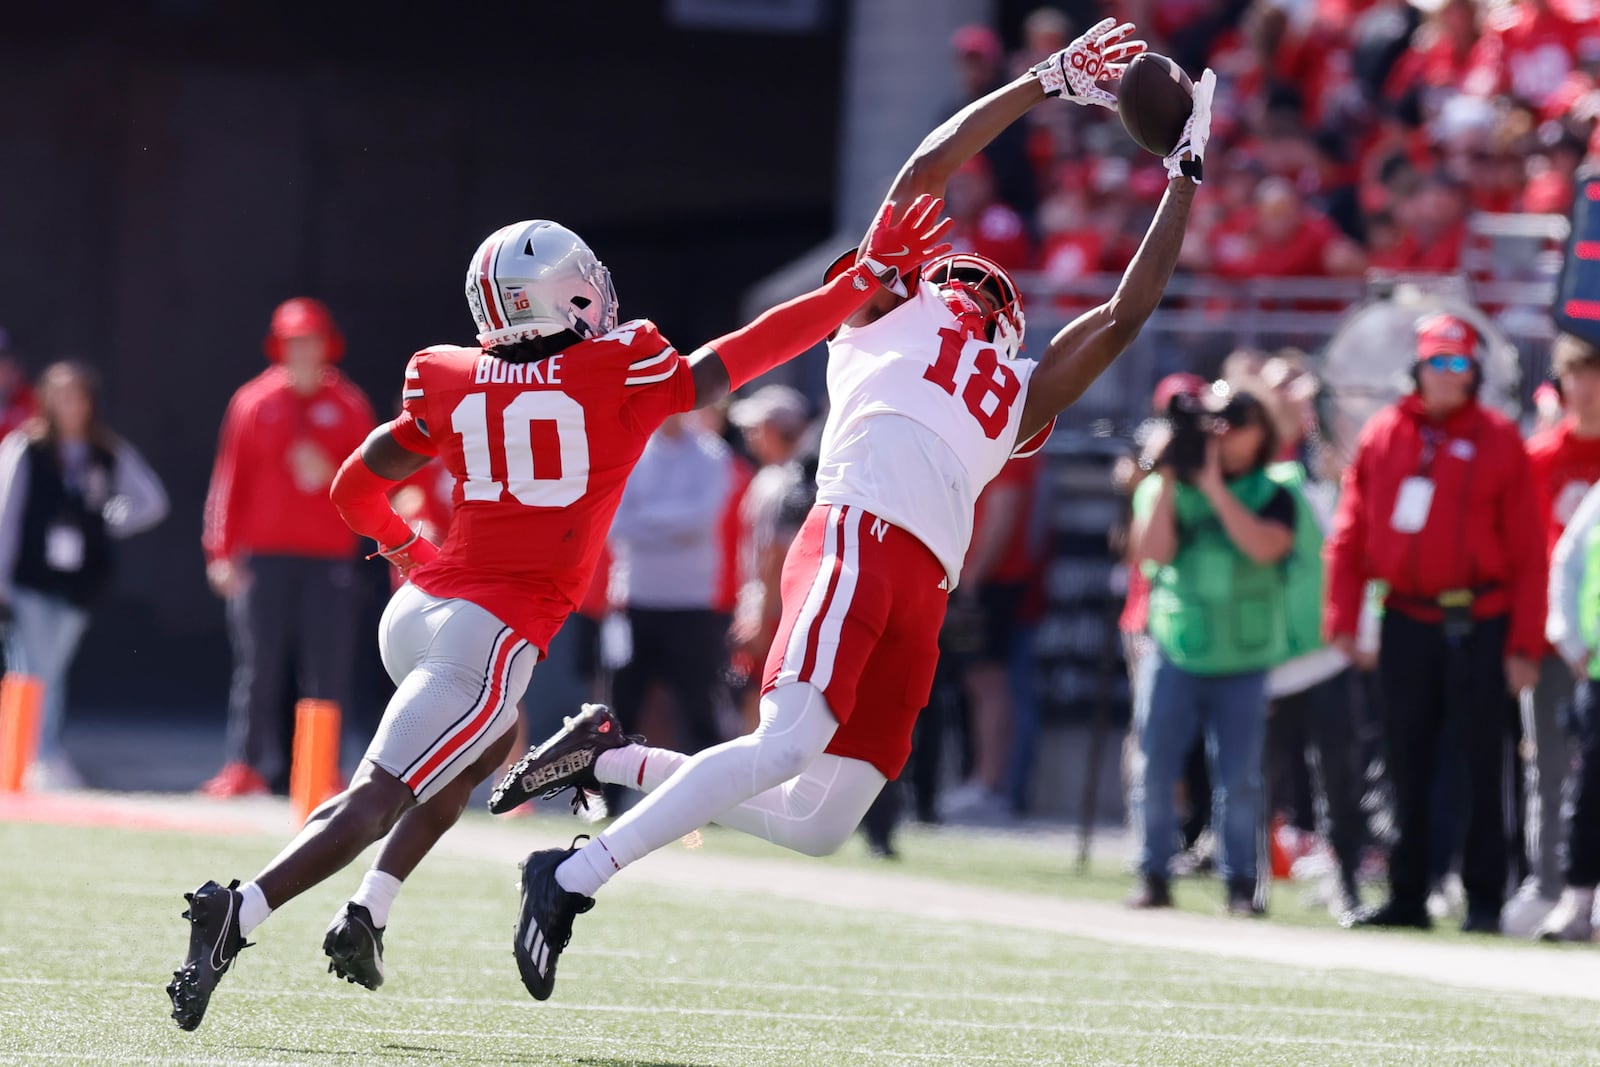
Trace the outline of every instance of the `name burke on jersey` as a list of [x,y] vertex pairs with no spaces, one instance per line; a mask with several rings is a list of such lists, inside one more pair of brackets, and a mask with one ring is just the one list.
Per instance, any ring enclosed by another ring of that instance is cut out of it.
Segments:
[[492,356],[482,356],[476,361],[474,384],[526,384],[561,385],[561,364],[562,354],[558,353],[539,361],[527,363],[511,363]]

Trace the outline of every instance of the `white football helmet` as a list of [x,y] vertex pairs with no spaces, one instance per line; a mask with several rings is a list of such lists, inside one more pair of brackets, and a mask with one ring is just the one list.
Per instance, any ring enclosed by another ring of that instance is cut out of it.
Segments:
[[571,330],[584,339],[610,332],[617,324],[617,299],[608,271],[578,234],[549,220],[527,220],[507,226],[490,235],[475,252],[467,270],[465,294],[478,331],[477,340],[486,348]]

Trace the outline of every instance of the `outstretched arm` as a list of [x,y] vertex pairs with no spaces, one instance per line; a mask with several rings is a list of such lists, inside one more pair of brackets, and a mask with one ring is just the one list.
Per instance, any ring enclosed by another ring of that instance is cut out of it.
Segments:
[[1110,300],[1080,316],[1055,335],[1030,379],[1017,440],[1026,440],[1044,428],[1051,419],[1080,398],[1096,378],[1129,346],[1159,302],[1181,250],[1195,186],[1186,176],[1171,180],[1159,208],[1137,252]]
[[1158,306],[1181,249],[1209,132],[1211,95],[1215,84],[1215,75],[1207,69],[1196,87],[1194,112],[1177,149],[1166,161],[1170,178],[1168,188],[1138,250],[1110,299],[1067,325],[1052,340],[1030,380],[1017,440],[1025,441],[1045,427],[1053,417],[1080,398],[1098,376],[1131,344],[1148,318]]
[[943,200],[925,195],[917,197],[902,215],[895,217],[896,201],[890,199],[883,206],[865,240],[860,263],[808,293],[767,310],[748,325],[699,348],[689,358],[695,386],[694,407],[705,407],[824,340],[877,291],[906,293],[904,281],[923,262],[952,248],[942,238],[952,223],[940,217]]
[[[1144,42],[1125,40],[1134,30],[1133,25],[1106,18],[1034,69],[967,106],[930,132],[902,167],[888,193],[887,200],[903,202],[923,194],[943,197],[948,180],[954,172],[988,146],[998,135],[1037,104],[1052,96],[1078,103],[1116,108],[1115,96],[1095,83],[1119,78],[1128,61],[1145,48]],[[877,293],[850,321],[857,324],[877,318],[904,298],[888,292]]]

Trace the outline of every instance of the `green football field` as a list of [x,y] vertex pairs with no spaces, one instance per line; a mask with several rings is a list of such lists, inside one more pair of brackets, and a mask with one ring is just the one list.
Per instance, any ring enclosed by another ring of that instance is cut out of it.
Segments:
[[[1030,906],[1043,915],[1065,898],[1120,923],[1127,918],[1096,901],[1123,889],[1121,875],[1074,876],[1060,857],[1026,840],[933,832],[908,836],[901,864],[869,864],[855,842],[837,861],[788,860],[766,845],[714,830],[698,852],[674,847],[661,876],[647,863],[608,886],[594,912],[580,917],[551,1002],[534,1003],[520,985],[509,948],[517,901],[512,854],[574,830],[570,821],[542,818],[503,823],[472,815],[454,847],[424,864],[396,903],[388,934],[388,983],[376,994],[332,979],[319,949],[324,925],[360,878],[355,868],[275,914],[223,981],[199,1032],[178,1031],[162,988],[187,944],[181,894],[207,877],[249,876],[287,835],[218,835],[0,822],[0,1062],[35,1064],[508,1064],[649,1065],[1170,1063],[1175,1064],[1600,1063],[1599,1003],[1493,988],[1460,989],[1408,976],[1296,964],[1293,938],[1362,938],[1376,952],[1403,952],[1420,940],[1309,929],[1311,913],[1287,904],[1271,923],[1212,918],[1214,886],[1180,885],[1187,904],[1208,917],[1177,916],[1180,928],[1290,937],[1281,962],[1245,959],[1185,943],[1120,943],[1027,921]],[[1466,948],[1458,936],[1426,947],[1557,966],[1598,949]],[[844,886],[860,898],[848,906],[820,902]],[[799,883],[814,884],[816,900],[793,895]]]

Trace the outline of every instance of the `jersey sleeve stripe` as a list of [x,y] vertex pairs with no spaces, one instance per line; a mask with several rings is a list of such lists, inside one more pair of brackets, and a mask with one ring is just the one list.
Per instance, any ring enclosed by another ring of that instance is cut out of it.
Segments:
[[630,374],[647,370],[669,360],[676,354],[674,349],[669,345],[654,356],[648,357],[630,364],[629,368]]
[[404,390],[402,395],[403,399],[419,399],[424,397],[424,390],[419,389],[408,389]]
[[405,377],[408,379],[420,379],[420,369],[414,366],[408,366],[405,371]]
[[625,379],[625,385],[630,386],[644,385],[662,381],[671,377],[678,371],[678,363],[673,363],[668,369],[652,375],[638,376],[629,377]]

